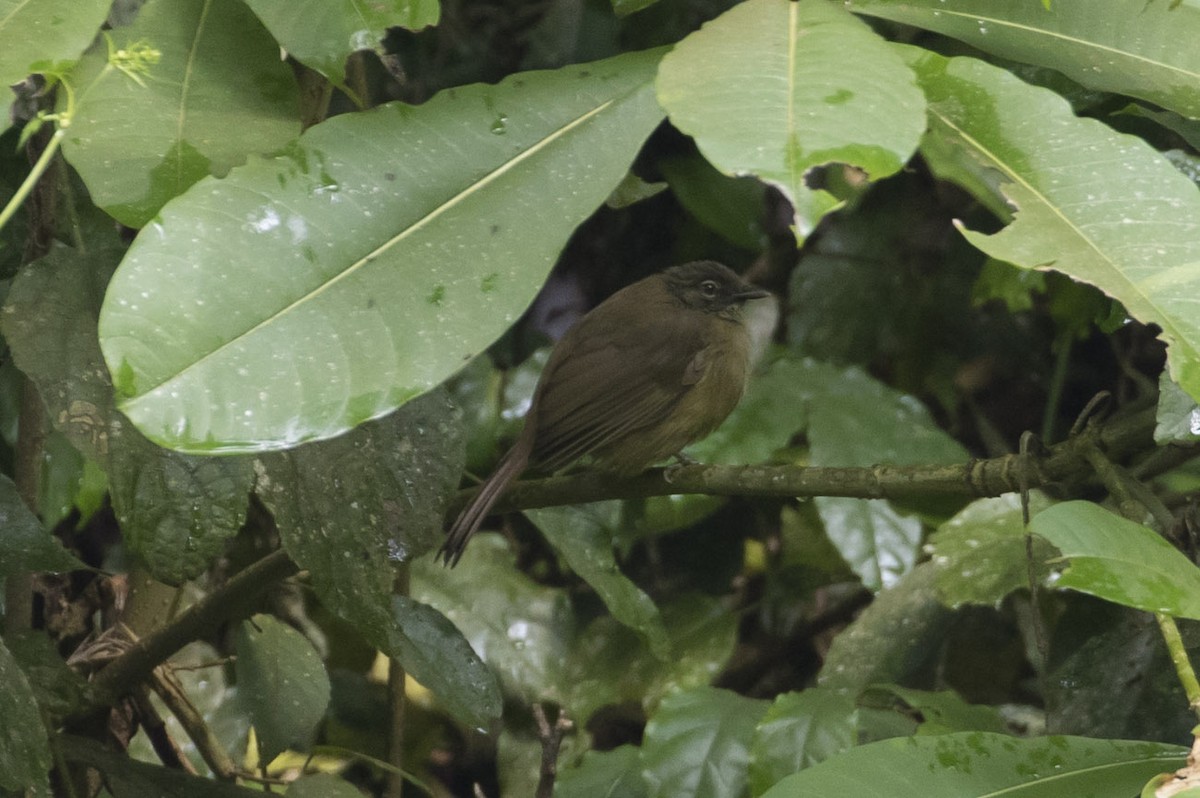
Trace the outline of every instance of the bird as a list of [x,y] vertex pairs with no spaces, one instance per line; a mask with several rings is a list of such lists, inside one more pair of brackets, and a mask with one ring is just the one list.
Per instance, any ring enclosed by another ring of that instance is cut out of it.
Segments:
[[556,344],[541,374],[519,436],[450,527],[436,557],[450,568],[457,564],[467,544],[507,487],[529,467],[552,474],[588,455],[598,466],[619,476],[630,476],[674,455],[715,430],[734,409],[744,393],[751,367],[750,340],[742,318],[745,302],[770,296],[719,262],[704,260],[674,266],[624,287],[581,318]]

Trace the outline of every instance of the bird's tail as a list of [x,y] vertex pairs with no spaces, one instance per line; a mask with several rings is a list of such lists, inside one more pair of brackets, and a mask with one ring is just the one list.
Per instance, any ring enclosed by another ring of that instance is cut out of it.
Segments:
[[469,540],[478,529],[491,509],[513,480],[523,472],[528,464],[533,447],[532,424],[527,420],[526,429],[510,450],[504,455],[491,475],[483,482],[478,491],[460,513],[448,531],[446,539],[436,555],[448,567],[454,567],[461,557]]

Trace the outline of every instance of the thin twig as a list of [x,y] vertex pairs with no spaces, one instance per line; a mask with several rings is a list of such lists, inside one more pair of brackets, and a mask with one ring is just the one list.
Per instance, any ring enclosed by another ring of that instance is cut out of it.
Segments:
[[170,734],[163,719],[151,701],[147,689],[140,685],[131,693],[142,728],[163,765],[170,769],[181,770],[192,775],[199,775],[190,760],[184,755]]
[[297,572],[297,567],[281,549],[264,557],[234,576],[226,583],[180,614],[168,624],[139,639],[98,673],[92,683],[94,696],[93,707],[108,705],[150,675],[154,668],[185,645],[215,630],[236,614],[247,611],[258,596],[276,582]]
[[151,685],[156,693],[179,722],[206,763],[218,779],[232,781],[237,775],[236,765],[184,691],[182,686],[170,671],[168,665],[161,665],[153,671]]
[[549,723],[542,705],[535,703],[532,708],[542,747],[542,755],[539,780],[535,794],[535,798],[552,798],[557,774],[557,765],[559,753],[564,736],[574,728],[574,724],[566,715],[565,711],[560,708],[556,721],[552,727]]

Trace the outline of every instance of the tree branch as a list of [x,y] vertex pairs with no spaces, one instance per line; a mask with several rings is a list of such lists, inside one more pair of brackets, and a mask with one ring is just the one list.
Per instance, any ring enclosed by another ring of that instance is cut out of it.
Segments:
[[283,550],[277,550],[233,576],[229,581],[183,612],[169,624],[135,641],[120,655],[98,673],[92,683],[93,693],[92,708],[110,704],[137,684],[149,677],[155,667],[188,643],[214,631],[236,614],[247,611],[258,596],[276,582],[296,573],[298,569]]
[[[925,466],[822,467],[776,466],[722,466],[698,464],[672,467],[670,482],[664,476],[665,468],[655,468],[630,478],[618,478],[601,471],[587,471],[572,475],[517,482],[496,505],[495,513],[623,498],[636,498],[680,494],[790,498],[824,496],[901,499],[934,496],[990,497],[1021,490],[1021,469],[1026,471],[1024,483],[1033,488],[1093,477],[1085,452],[1097,446],[1115,460],[1153,449],[1154,409],[1150,408],[1091,427],[1037,457],[1012,454],[953,465]],[[449,511],[455,514],[474,493],[474,489],[460,491]],[[1199,447],[1191,447],[1192,455],[1200,455]]]

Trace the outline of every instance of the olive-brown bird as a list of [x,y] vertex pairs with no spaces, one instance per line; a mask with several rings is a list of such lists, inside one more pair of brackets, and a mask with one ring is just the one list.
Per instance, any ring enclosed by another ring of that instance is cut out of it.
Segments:
[[438,555],[448,566],[456,565],[467,543],[509,484],[529,466],[552,473],[589,454],[603,467],[622,475],[633,475],[713,432],[735,407],[744,392],[750,365],[750,341],[741,317],[745,301],[769,296],[717,262],[699,261],[676,266],[625,287],[582,318],[556,345],[539,379],[521,435],[454,522]]

